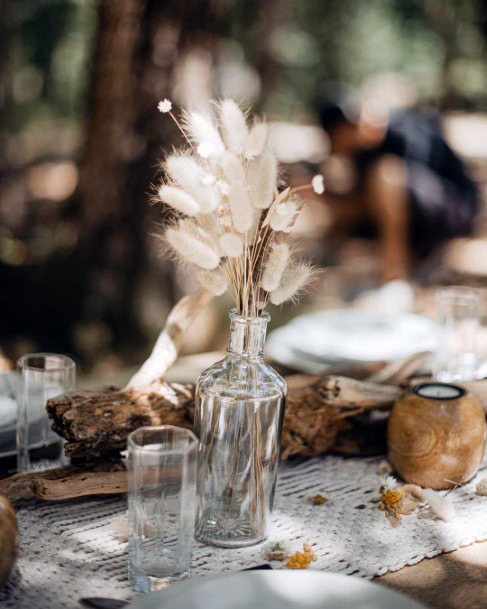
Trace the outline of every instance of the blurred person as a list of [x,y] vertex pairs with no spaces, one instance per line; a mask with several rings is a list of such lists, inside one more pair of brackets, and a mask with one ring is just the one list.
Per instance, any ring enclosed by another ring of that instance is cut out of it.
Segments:
[[414,111],[404,111],[389,115],[376,104],[362,103],[347,91],[323,100],[317,106],[322,127],[329,138],[331,155],[327,165],[332,171],[324,170],[328,189],[326,200],[331,209],[335,228],[338,234],[377,238],[382,260],[381,278],[385,282],[408,280],[417,260],[423,259],[439,245],[454,237],[471,234],[478,206],[478,194],[476,186],[459,158],[443,138],[438,121]]

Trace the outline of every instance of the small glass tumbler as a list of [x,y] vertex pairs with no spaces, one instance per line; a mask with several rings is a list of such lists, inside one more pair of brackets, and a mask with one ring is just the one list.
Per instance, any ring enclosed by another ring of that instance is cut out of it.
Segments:
[[195,516],[195,494],[197,467],[198,439],[190,430],[167,425],[157,427],[141,427],[128,436],[128,491],[129,559],[129,574],[133,588],[140,592],[148,592],[162,588],[172,581],[183,578],[188,575],[191,567]]
[[17,468],[19,472],[48,469],[64,465],[69,462],[64,453],[64,443],[61,437],[52,430],[52,423],[47,415],[46,406],[48,400],[63,394],[74,389],[76,372],[76,366],[73,360],[64,355],[45,353],[23,355],[17,362],[18,378],[18,392],[17,447],[18,451]]
[[478,368],[477,349],[476,341],[479,329],[482,306],[482,293],[477,289],[459,286],[453,286],[438,290],[437,297],[438,318],[444,329],[443,339],[440,344],[436,357],[435,376],[440,382],[460,382],[474,379]]

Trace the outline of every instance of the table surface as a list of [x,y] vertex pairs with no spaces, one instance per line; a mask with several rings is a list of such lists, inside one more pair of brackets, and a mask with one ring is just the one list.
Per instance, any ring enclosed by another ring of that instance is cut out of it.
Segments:
[[[413,597],[434,609],[484,609],[487,605],[487,541],[468,546],[455,551],[432,558],[377,578],[374,581],[400,591]],[[169,381],[193,381],[201,371],[221,357],[222,353],[207,353],[179,358],[167,376]],[[113,383],[123,385],[134,370],[124,370],[116,373],[110,378],[103,377],[104,384]],[[92,377],[81,383],[85,386],[98,386]]]

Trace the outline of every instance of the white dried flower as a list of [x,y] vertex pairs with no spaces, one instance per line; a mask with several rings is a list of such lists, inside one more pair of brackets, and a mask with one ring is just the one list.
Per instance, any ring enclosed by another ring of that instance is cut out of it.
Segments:
[[272,249],[268,257],[262,277],[261,285],[264,290],[271,292],[280,286],[283,275],[288,263],[290,253],[289,246],[285,243],[278,243],[273,245]]
[[225,196],[229,194],[229,185],[227,181],[219,179],[216,183],[217,186],[221,193]]
[[203,178],[202,179],[202,183],[205,185],[212,185],[216,183],[216,179],[214,175],[210,174],[205,174]]
[[268,133],[268,129],[266,124],[262,122],[257,122],[252,127],[249,134],[245,150],[245,157],[250,160],[261,155],[266,144]]
[[397,488],[398,484],[398,483],[397,479],[393,476],[389,474],[387,474],[383,476],[382,481],[382,487],[387,488],[393,489]]
[[181,189],[163,184],[158,191],[158,199],[178,211],[189,216],[193,216],[198,213],[199,213],[200,209],[193,197]]
[[213,270],[202,270],[198,272],[197,279],[201,285],[217,296],[222,295],[227,290],[228,284],[228,280],[222,268],[219,267]]
[[311,280],[313,276],[313,271],[307,264],[303,263],[291,265],[284,273],[282,278],[281,285],[275,290],[270,293],[270,300],[274,305],[279,305],[289,300],[296,298]]
[[477,483],[476,488],[476,493],[479,495],[487,496],[487,478],[483,478]]
[[238,156],[233,153],[228,152],[223,155],[220,164],[221,168],[226,179],[229,185],[233,184],[239,187],[245,187],[245,175],[243,166]]
[[233,233],[225,233],[219,237],[219,243],[222,251],[225,256],[230,257],[236,258],[242,255],[244,246],[242,237],[240,235]]
[[248,182],[252,203],[256,209],[267,209],[271,204],[274,198],[277,182],[277,161],[274,155],[271,151],[266,151],[260,158],[253,161],[249,164],[248,177]]
[[270,221],[270,226],[274,231],[289,232],[291,231],[294,224],[295,218],[299,210],[296,204],[292,199],[288,201],[277,205],[273,211]]
[[161,101],[160,101],[157,106],[158,110],[162,113],[167,113],[171,111],[172,109],[172,103],[169,99],[165,99]]
[[214,156],[214,145],[210,142],[204,142],[200,144],[199,144],[197,148],[197,154],[204,159],[208,159]]
[[195,265],[204,269],[213,269],[217,267],[220,261],[220,257],[212,247],[211,242],[208,236],[203,234],[203,231],[198,231],[196,226],[194,229],[187,223],[181,223],[176,227],[172,227],[166,230],[165,235],[167,242],[175,252],[184,262]]
[[444,521],[449,521],[453,520],[455,513],[454,505],[450,497],[441,495],[441,494],[431,489],[422,489],[422,497],[429,505],[432,512]]
[[[223,154],[225,150],[223,142],[219,133],[212,121],[210,117],[198,112],[193,112],[186,113],[185,120],[186,126],[191,137],[198,146],[198,153],[202,155],[205,154],[205,158],[217,159]],[[200,148],[204,152],[201,154]]]
[[217,206],[219,202],[219,198],[216,189],[204,184],[204,180],[207,175],[205,171],[193,157],[185,155],[174,154],[169,156],[166,161],[165,166],[166,171],[172,179],[195,199],[203,212],[209,212],[214,210]]
[[232,99],[226,99],[221,102],[220,111],[221,128],[223,135],[223,139],[228,149],[233,152],[240,153],[243,151],[248,137],[248,129],[246,123],[245,117],[239,106]]
[[323,175],[320,174],[316,174],[312,179],[312,187],[315,193],[320,195],[324,193],[325,189],[324,184],[324,179]]
[[[283,243],[284,233],[291,232],[302,206],[302,201],[292,188],[280,185],[277,160],[268,143],[268,129],[266,123],[254,122],[249,132],[245,115],[234,101],[227,99],[220,102],[217,119],[210,113],[186,112],[182,125],[171,111],[172,105],[169,100],[162,100],[158,107],[161,112],[168,112],[182,132],[192,151],[172,153],[163,165],[168,177],[159,189],[159,199],[179,212],[179,222],[166,230],[165,240],[182,261],[199,267],[203,271],[198,274],[199,281],[216,294],[222,293],[229,284],[239,313],[252,316],[261,314],[270,299],[275,305],[294,298],[312,277],[312,272],[308,266],[289,262],[289,247]],[[318,193],[323,187],[322,178],[315,176],[313,186]]]
[[228,200],[233,226],[238,233],[245,233],[253,226],[254,215],[245,183],[245,176],[243,167],[239,157],[232,153],[227,152],[222,156],[221,167],[229,186]]
[[248,231],[252,228],[254,221],[254,213],[247,192],[245,188],[238,187],[231,184],[230,187],[228,198],[230,210],[233,226],[238,233],[244,233]]

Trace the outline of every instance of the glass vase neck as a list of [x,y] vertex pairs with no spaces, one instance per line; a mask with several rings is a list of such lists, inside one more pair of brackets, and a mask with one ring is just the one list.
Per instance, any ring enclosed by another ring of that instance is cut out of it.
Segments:
[[228,354],[252,357],[261,357],[263,354],[267,325],[270,320],[269,314],[265,313],[258,317],[247,317],[237,314],[236,310],[232,309],[229,314],[230,320],[230,338],[227,350]]

